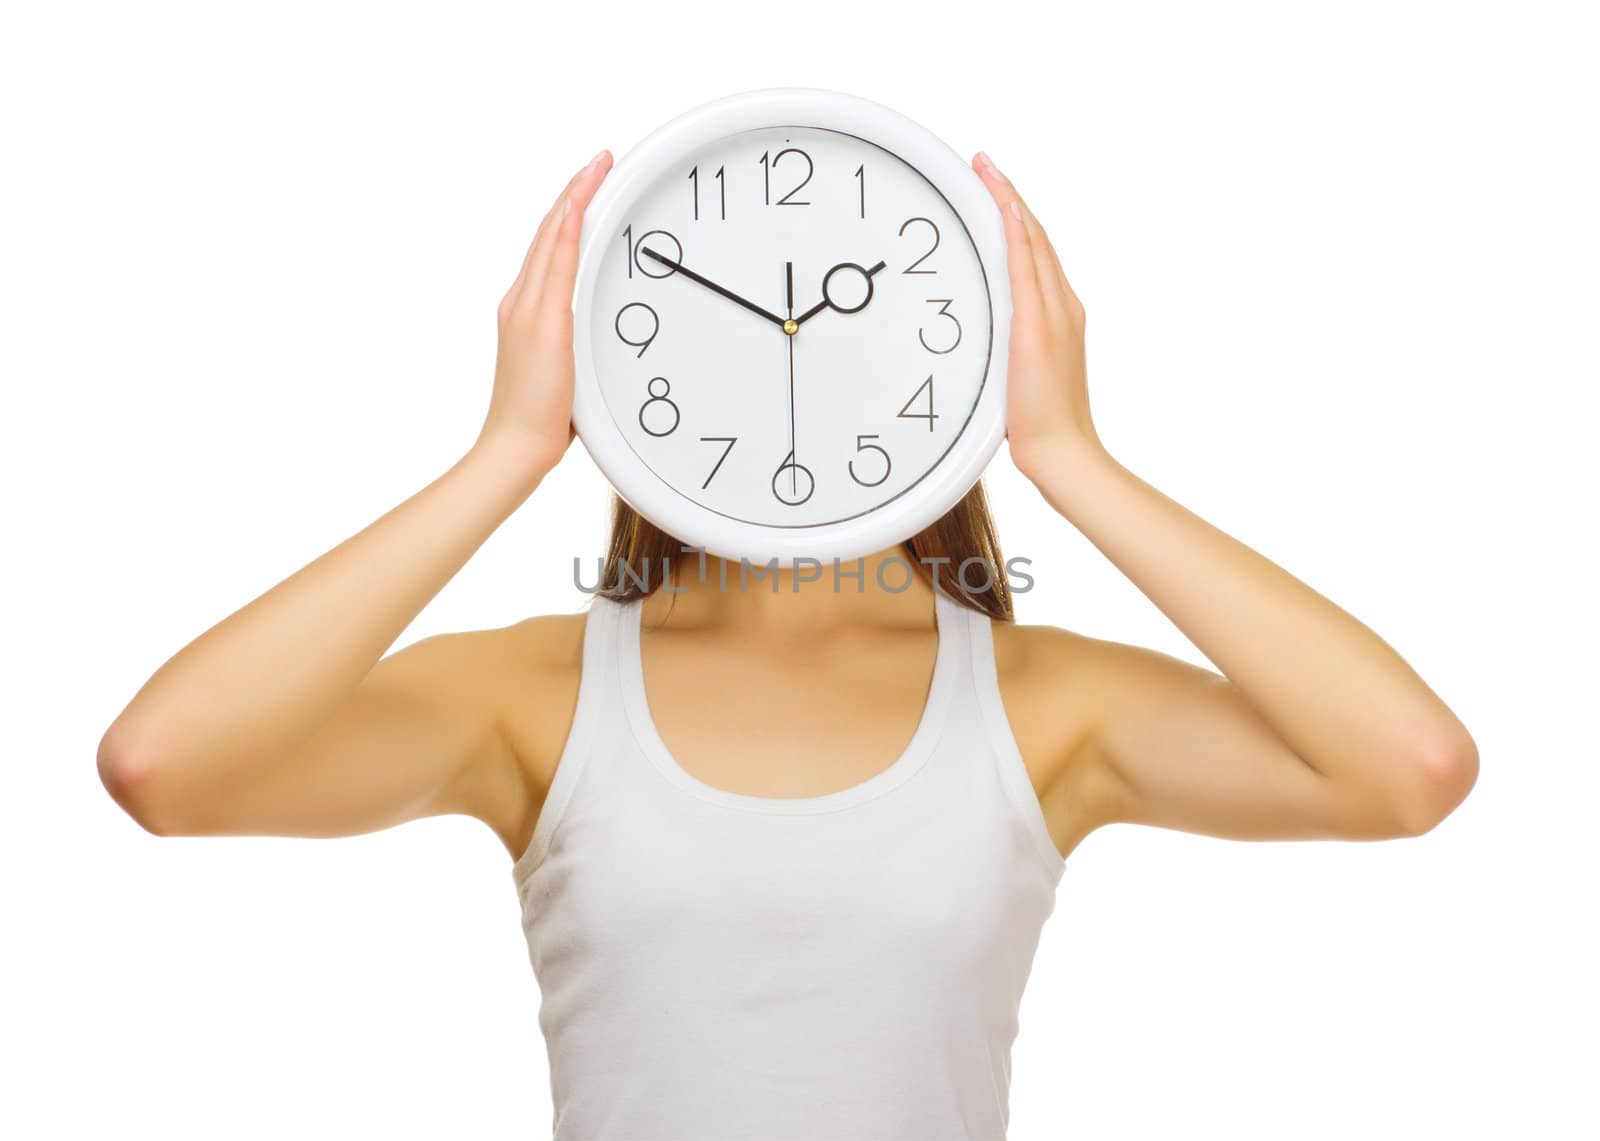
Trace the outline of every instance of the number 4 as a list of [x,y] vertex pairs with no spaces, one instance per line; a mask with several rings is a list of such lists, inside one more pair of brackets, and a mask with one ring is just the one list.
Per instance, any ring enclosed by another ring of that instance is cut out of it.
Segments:
[[[934,410],[934,395],[933,384],[934,378],[931,373],[912,395],[897,414],[897,418],[924,419],[928,422],[928,429],[931,433],[934,429],[934,422],[938,417]],[[927,396],[925,412],[911,410],[911,406],[922,396],[925,391]]]

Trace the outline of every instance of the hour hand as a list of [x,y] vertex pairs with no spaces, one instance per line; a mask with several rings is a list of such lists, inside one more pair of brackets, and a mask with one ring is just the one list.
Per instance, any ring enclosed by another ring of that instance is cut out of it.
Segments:
[[[873,296],[873,277],[885,267],[886,263],[881,260],[870,268],[853,263],[844,262],[831,267],[824,277],[822,285],[823,299],[794,319],[797,326],[802,324],[825,309],[831,308],[843,314],[855,313],[865,308]],[[852,284],[860,282],[861,298],[858,302],[842,301],[834,296],[832,292],[846,293]]]
[[680,262],[667,257],[650,248],[641,246],[639,252],[657,262],[671,268],[677,273],[697,283],[730,300],[781,328],[786,324],[784,318],[778,316],[689,269]]

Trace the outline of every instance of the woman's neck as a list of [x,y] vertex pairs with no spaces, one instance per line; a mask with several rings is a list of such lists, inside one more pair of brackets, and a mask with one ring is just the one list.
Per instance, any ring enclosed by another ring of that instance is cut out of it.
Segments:
[[726,628],[741,627],[778,638],[823,636],[830,630],[852,625],[924,626],[933,621],[932,587],[900,546],[857,560],[840,561],[837,573],[831,562],[818,566],[803,562],[797,565],[779,560],[773,567],[722,560],[711,556],[674,560],[673,582],[655,591],[645,603],[648,624]]

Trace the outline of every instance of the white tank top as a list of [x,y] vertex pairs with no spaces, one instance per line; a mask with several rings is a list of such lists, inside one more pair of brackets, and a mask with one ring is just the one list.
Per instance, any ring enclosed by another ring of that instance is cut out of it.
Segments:
[[872,778],[839,791],[806,798],[756,797],[710,786],[679,766],[659,735],[647,704],[639,653],[641,604],[595,599],[587,620],[575,719],[528,847],[512,868],[541,1001],[539,1020],[548,1047],[555,1141],[969,1141],[1005,1137],[1011,1055],[1025,982],[1064,867],[1005,718],[996,677],[989,619],[939,594],[937,659],[923,714],[904,753]]

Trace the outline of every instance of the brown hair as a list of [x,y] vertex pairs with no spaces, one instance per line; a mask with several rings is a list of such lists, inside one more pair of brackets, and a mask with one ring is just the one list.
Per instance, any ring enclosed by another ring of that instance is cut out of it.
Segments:
[[[936,567],[938,584],[953,600],[1000,620],[1014,621],[1013,599],[1006,578],[1006,564],[981,482],[973,487],[953,508],[927,528],[901,544],[901,551],[919,575],[931,582]],[[623,603],[647,596],[663,585],[672,559],[682,559],[685,545],[638,514],[620,497],[614,498],[607,554],[601,572],[599,595]],[[961,581],[960,568],[976,560],[985,568],[983,589],[970,588]]]

